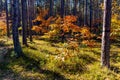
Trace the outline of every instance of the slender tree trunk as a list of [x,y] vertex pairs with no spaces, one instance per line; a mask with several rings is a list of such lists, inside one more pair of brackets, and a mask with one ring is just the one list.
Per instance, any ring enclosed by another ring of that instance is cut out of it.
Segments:
[[90,0],[90,31],[91,31],[93,18],[93,11],[92,6],[93,8],[92,4],[92,0]]
[[1,7],[0,7],[2,11],[5,10],[5,5],[3,1],[4,0],[0,0],[1,4],[0,2]]
[[68,11],[67,3],[68,5],[68,0],[65,0],[65,17],[67,14],[67,9]]
[[66,4],[65,11],[65,15],[69,15],[70,13],[70,0],[66,0]]
[[82,1],[83,5],[83,17],[84,15],[83,20],[83,27],[85,24],[85,20],[86,22],[85,15],[85,1],[84,0]]
[[22,38],[23,44],[23,45],[27,45],[27,15],[26,17],[27,13],[27,0],[21,0],[22,6],[22,34],[23,40]]
[[105,9],[104,10],[103,23],[103,27],[102,40],[102,46],[101,50],[102,48],[101,58],[101,62],[102,66],[104,66],[108,68],[110,68],[110,34],[111,20],[111,6],[112,0],[104,0],[104,5]]
[[84,26],[87,26],[88,25],[87,20],[88,19],[87,16],[88,18],[87,13],[87,7],[88,3],[87,5],[88,1],[89,0],[85,0],[84,4],[85,2],[84,7],[85,5],[84,10]]
[[1,17],[2,7],[2,0],[0,0],[0,15]]
[[35,1],[36,0],[33,0],[32,6],[33,12],[33,18],[34,20],[36,16],[35,13],[35,3],[34,5]]
[[78,1],[76,0],[74,0],[74,6],[73,15],[76,15],[77,13],[77,5]]
[[62,0],[61,1],[61,16],[63,19],[64,15],[64,2],[66,1]]
[[17,0],[13,0],[13,15],[14,13],[13,17],[13,21],[12,28],[13,40],[14,48],[15,54],[16,52],[18,57],[22,56],[22,51],[19,40],[19,35],[18,30],[19,24],[19,20],[20,16],[19,18],[20,14],[19,16],[20,12],[19,9],[20,11],[19,6],[19,1]]
[[97,17],[96,17],[98,21],[99,17],[99,0],[98,0],[96,4],[97,4],[97,11],[96,9],[97,13]]
[[8,4],[7,0],[5,0],[6,10],[6,18],[7,30],[7,37],[10,37],[10,30],[9,27],[10,29],[9,24],[9,18],[8,13],[9,15],[8,10]]
[[49,13],[50,16],[53,16],[53,0],[50,0],[50,4]]
[[81,0],[79,0],[79,18],[78,16],[79,21],[78,25],[81,26],[82,24],[83,19],[82,21],[83,17],[82,19],[83,12],[82,14],[83,10],[82,12],[82,5],[81,7],[82,3],[81,5]]
[[70,4],[69,7],[70,5],[70,15],[72,15],[72,8],[71,4],[72,4],[71,0],[69,0]]
[[85,15],[84,12],[85,14],[85,6],[84,5],[85,1],[83,0],[82,1],[82,9],[83,7],[82,12],[82,20],[83,18],[82,26],[84,26],[85,22],[85,17],[84,19]]
[[5,0],[2,0],[2,10],[5,10],[6,8]]
[[32,15],[33,12],[31,4],[32,6],[33,4],[33,0],[28,0],[28,10],[29,8],[28,12],[29,10],[28,16],[29,14],[29,29],[30,41],[32,42],[33,41],[32,34],[32,30],[33,22],[32,24],[33,15],[32,17],[33,13]]
[[[13,3],[13,0],[10,0],[10,20],[12,21],[10,21],[12,24],[13,16],[13,5],[12,7]],[[11,26],[10,25],[10,27],[11,27]]]

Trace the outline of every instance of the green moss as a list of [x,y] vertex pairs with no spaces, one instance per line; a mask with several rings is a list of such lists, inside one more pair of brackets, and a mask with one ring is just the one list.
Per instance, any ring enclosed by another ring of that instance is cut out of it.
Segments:
[[[106,80],[104,79],[113,80],[119,80],[120,75],[120,62],[119,64],[120,59],[119,58],[120,54],[118,54],[120,51],[118,46],[116,46],[112,45],[111,54],[111,62],[112,70],[108,70],[100,67],[100,53],[101,55],[100,47],[92,48],[79,46],[79,51],[68,49],[64,46],[68,46],[70,45],[65,45],[65,43],[52,43],[42,40],[34,40],[34,43],[28,43],[29,47],[23,47],[23,51],[25,55],[25,57],[22,57],[17,59],[13,56],[10,55],[13,54],[13,51],[9,52],[11,53],[7,58],[7,63],[3,65],[0,64],[0,68],[4,70],[4,72],[7,70],[11,70],[13,74],[18,76],[16,77],[20,77],[23,80],[56,80],[54,79],[61,80]],[[8,45],[12,43],[10,41],[10,43]]]

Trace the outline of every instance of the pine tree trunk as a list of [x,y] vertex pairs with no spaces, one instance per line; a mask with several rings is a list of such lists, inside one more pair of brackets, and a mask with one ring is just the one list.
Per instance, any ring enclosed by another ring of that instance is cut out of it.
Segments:
[[19,16],[20,12],[19,9],[20,11],[19,6],[19,1],[17,0],[13,0],[13,15],[14,13],[13,17],[13,21],[12,28],[13,40],[14,48],[15,54],[16,52],[18,57],[21,56],[22,56],[22,51],[19,40],[19,33],[18,32],[19,22],[20,18],[19,20],[20,16],[19,18],[20,14]]
[[49,12],[49,16],[53,16],[53,0],[50,0],[50,5]]
[[74,0],[74,8],[73,15],[76,15],[77,13],[77,5],[78,1],[76,0]]
[[[12,20],[13,17],[13,6],[12,6],[13,5],[13,0],[10,0],[10,20]],[[13,22],[11,21],[11,22]]]
[[31,43],[33,41],[32,34],[32,30],[33,22],[32,24],[33,14],[32,6],[33,4],[33,0],[28,0],[28,7],[29,11],[28,9],[29,21],[29,29],[30,41]]
[[9,18],[8,13],[9,15],[8,10],[8,4],[7,0],[5,0],[5,2],[6,8],[5,6],[6,10],[6,18],[7,30],[7,37],[10,37],[10,30],[9,27],[10,29],[9,24]]
[[62,0],[61,1],[61,16],[63,19],[64,15],[64,2],[66,1]]
[[104,66],[108,68],[110,68],[110,34],[111,20],[111,6],[112,0],[104,0],[104,5],[105,9],[104,10],[103,23],[103,27],[102,40],[102,49],[101,58],[101,62],[102,66]]
[[90,0],[90,31],[91,31],[93,18],[93,11],[92,6],[93,8],[92,4],[92,0]]
[[87,26],[88,25],[87,20],[88,16],[87,15],[87,9],[88,11],[87,7],[88,3],[87,5],[88,1],[89,0],[85,0],[84,5],[84,26]]
[[27,13],[27,0],[23,0],[21,1],[22,5],[22,34],[23,40],[22,38],[23,44],[23,45],[27,45],[27,15],[26,17]]
[[2,0],[0,0],[0,15],[1,17],[2,7]]

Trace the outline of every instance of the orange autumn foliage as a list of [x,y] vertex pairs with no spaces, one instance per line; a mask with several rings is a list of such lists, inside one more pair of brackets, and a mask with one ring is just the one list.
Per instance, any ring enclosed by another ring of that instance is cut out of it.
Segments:
[[76,39],[80,39],[81,37],[82,41],[84,39],[89,39],[93,37],[94,35],[91,33],[89,28],[85,26],[86,27],[78,27],[80,26],[76,25],[77,17],[72,15],[68,15],[66,16],[63,18],[62,18],[59,16],[56,17],[55,21],[53,21],[53,23],[49,25],[51,30],[47,33],[50,37],[59,36],[65,35],[69,37],[69,35],[71,35],[75,37]]
[[91,33],[89,28],[87,27],[82,27],[80,31],[83,39],[89,39],[95,36],[95,35]]
[[47,19],[43,18],[47,15],[48,15],[48,9],[46,10],[39,9],[41,10],[38,12],[40,12],[36,18],[36,19],[33,20],[33,22],[37,22],[37,21],[41,22],[39,25],[35,26],[33,26],[32,30],[38,33],[39,32],[45,33],[48,32],[49,27],[51,20],[52,22],[53,17],[52,16]]
[[6,24],[5,23],[1,21],[0,24],[0,35],[3,35],[7,33],[6,28]]
[[70,30],[72,30],[72,32],[79,32],[80,31],[80,27],[74,24],[77,20],[77,17],[72,15],[67,15],[69,16],[65,16],[63,20],[64,20],[63,27],[62,26],[63,31],[68,32]]
[[68,15],[64,17],[64,22],[69,23],[76,22],[77,21],[77,17],[72,15]]
[[41,31],[42,29],[42,28],[37,26],[33,26],[32,30],[37,32],[37,33]]
[[91,48],[96,46],[96,42],[93,40],[84,40],[83,39],[82,44],[85,44],[87,46],[91,47]]

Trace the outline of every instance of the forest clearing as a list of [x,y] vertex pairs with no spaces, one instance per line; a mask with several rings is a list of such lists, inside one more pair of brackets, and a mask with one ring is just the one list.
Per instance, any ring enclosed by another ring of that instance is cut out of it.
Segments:
[[119,35],[120,27],[120,0],[94,0],[96,1],[90,0],[19,0],[21,1],[15,0],[0,0],[0,80],[120,80],[120,33]]

